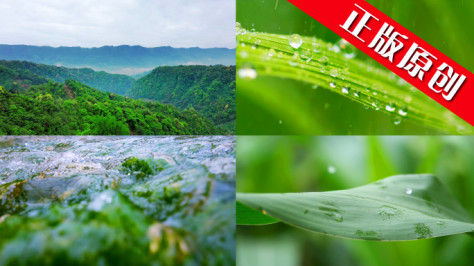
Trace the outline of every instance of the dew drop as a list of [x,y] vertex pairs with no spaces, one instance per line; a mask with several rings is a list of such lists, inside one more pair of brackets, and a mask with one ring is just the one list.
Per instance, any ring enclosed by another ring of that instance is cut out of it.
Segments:
[[333,215],[332,215],[334,220],[337,222],[342,222],[343,220],[343,218],[341,214],[337,213],[333,213]]
[[396,115],[392,117],[392,121],[394,125],[398,125],[401,124],[402,120],[403,119],[399,116],[396,116]]
[[316,85],[315,83],[312,87],[313,90],[316,90],[318,87],[317,83]]
[[357,98],[360,97],[360,92],[358,91],[354,91],[353,96]]
[[380,102],[376,101],[372,102],[372,107],[376,110],[380,110],[381,106]]
[[251,66],[247,66],[240,68],[238,71],[238,76],[243,79],[255,79],[257,76],[257,71]]
[[386,205],[383,206],[379,208],[378,214],[383,220],[387,220],[391,219],[395,216],[399,214],[399,212],[396,208]]
[[349,94],[350,90],[350,88],[348,87],[342,87],[342,90],[341,90],[343,94]]
[[334,68],[335,69],[331,69],[330,71],[330,75],[333,77],[337,77],[339,74],[338,70]]
[[302,37],[298,34],[292,34],[289,39],[289,43],[292,48],[297,49],[302,45],[303,41]]
[[336,168],[334,166],[330,165],[327,170],[328,170],[328,173],[332,174],[336,173]]
[[236,22],[236,35],[239,35],[241,32],[242,28],[240,23],[238,22]]
[[407,117],[407,108],[405,107],[403,107],[398,110],[398,114],[405,117],[406,115]]
[[256,31],[254,24],[252,24],[251,27],[250,31],[251,33],[255,33]]
[[356,48],[351,44],[345,40],[344,39],[340,39],[337,44],[340,50],[344,57],[351,59],[355,57],[356,55]]
[[313,52],[318,53],[322,52],[321,51],[321,48],[319,44],[314,42],[313,41],[312,46]]
[[330,82],[330,84],[329,84],[331,88],[336,88],[336,83],[334,82]]
[[296,52],[295,52],[291,59],[288,62],[290,66],[294,66],[292,67],[298,66],[299,54]]
[[329,50],[334,51],[332,52],[339,53],[340,51],[340,49],[338,45],[336,44],[332,45],[329,47]]
[[327,57],[325,56],[321,56],[318,61],[319,61],[319,63],[323,65],[327,65],[329,61]]
[[283,122],[282,120],[279,120],[279,123],[280,125],[284,123]]
[[391,104],[387,104],[386,107],[386,111],[391,112],[395,111],[395,109],[396,109],[394,105]]
[[411,188],[407,188],[405,192],[407,195],[411,195],[413,191]]
[[308,49],[306,49],[301,52],[301,56],[300,56],[302,60],[306,61],[306,63],[308,63],[312,60],[313,56],[312,52]]
[[272,57],[274,56],[276,52],[274,52],[276,51],[272,48],[268,50],[267,56]]

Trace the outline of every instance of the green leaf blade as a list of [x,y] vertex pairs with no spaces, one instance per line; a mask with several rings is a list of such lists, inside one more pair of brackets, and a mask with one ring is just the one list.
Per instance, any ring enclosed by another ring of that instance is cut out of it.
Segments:
[[279,222],[279,220],[263,214],[259,212],[254,209],[250,208],[243,204],[239,202],[236,202],[237,221],[236,220],[237,224],[244,225],[265,225]]
[[272,194],[238,194],[236,200],[252,208],[264,211],[267,215],[294,226],[325,234],[348,238],[370,240],[386,240],[390,241],[403,240],[412,240],[472,232],[474,228],[471,218],[434,175],[401,175],[387,178],[368,185],[348,190],[323,192]]

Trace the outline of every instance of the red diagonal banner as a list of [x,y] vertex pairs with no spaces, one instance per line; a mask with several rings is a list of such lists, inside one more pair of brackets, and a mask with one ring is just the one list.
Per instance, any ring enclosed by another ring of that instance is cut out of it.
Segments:
[[287,0],[291,3],[370,56],[445,107],[474,126],[474,75],[464,68],[368,3],[362,0],[336,0],[332,1],[300,0]]

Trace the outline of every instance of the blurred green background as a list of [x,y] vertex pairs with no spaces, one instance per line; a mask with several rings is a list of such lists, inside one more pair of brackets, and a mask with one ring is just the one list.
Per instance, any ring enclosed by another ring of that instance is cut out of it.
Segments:
[[[381,112],[365,108],[360,104],[325,89],[312,90],[312,84],[287,79],[258,76],[255,80],[237,79],[237,88],[248,88],[244,91],[259,90],[259,96],[246,94],[237,90],[237,134],[266,135],[270,134],[289,135],[293,134],[314,135],[424,135],[447,134],[408,120],[396,126],[391,116]],[[473,25],[474,1],[426,0],[415,1],[409,0],[369,0],[368,2],[469,70],[474,71],[474,54],[471,47],[474,42],[474,28],[468,25]],[[341,39],[340,37],[285,0],[237,0],[237,20],[245,29],[254,29],[258,32],[267,32],[287,35],[296,33],[307,36],[313,36],[333,43]],[[277,95],[282,102],[267,107],[261,98],[268,94]],[[361,52],[357,52],[357,58],[365,60],[376,69],[385,67]],[[438,106],[436,102],[426,97],[426,100]],[[306,125],[299,129],[297,125]],[[240,49],[237,44],[237,54]],[[463,134],[461,129],[457,134]]]
[[[271,136],[237,136],[237,192],[289,192],[322,191],[345,189],[366,184],[395,174],[434,173],[468,212],[474,217],[474,140],[472,136],[347,136],[295,137]],[[474,239],[466,235],[457,235],[423,240],[400,242],[384,242],[353,240],[326,236],[296,228],[280,223],[264,226],[237,226],[237,265],[397,265],[472,265],[474,261]]]

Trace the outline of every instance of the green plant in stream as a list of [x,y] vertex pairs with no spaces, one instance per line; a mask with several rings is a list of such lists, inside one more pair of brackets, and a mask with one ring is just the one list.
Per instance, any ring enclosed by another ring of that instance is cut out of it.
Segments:
[[153,172],[151,168],[148,163],[144,160],[141,160],[135,157],[130,157],[125,160],[122,164],[122,170],[127,173],[131,174],[132,173],[136,173],[136,178],[138,179],[142,179],[147,176],[153,174]]
[[[315,113],[305,111],[302,107],[303,103],[293,103],[283,99],[288,99],[293,88],[282,88],[284,83],[257,82],[257,78],[282,78],[312,84],[307,87],[325,89],[358,103],[367,109],[371,109],[391,116],[393,124],[397,125],[405,121],[409,121],[418,125],[429,128],[437,132],[461,134],[470,134],[474,131],[470,125],[436,102],[423,93],[381,66],[372,64],[355,57],[357,49],[342,38],[338,43],[330,43],[314,37],[307,37],[296,34],[290,35],[271,34],[263,32],[248,31],[237,24],[237,68],[238,96],[247,99],[267,112],[283,118],[290,123],[292,127],[300,132],[312,132],[315,122]],[[340,121],[331,121],[331,123],[343,123]],[[309,89],[305,94],[312,93]]]
[[254,225],[274,223],[280,221],[298,227],[324,234],[348,238],[370,240],[385,240],[389,241],[422,239],[464,233],[468,233],[472,236],[474,229],[474,221],[434,175],[426,174],[422,175],[402,175],[394,176],[363,186],[346,190],[323,192],[264,194],[237,193],[237,223],[243,225]]

